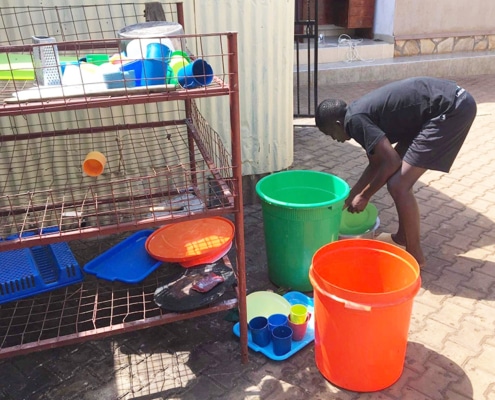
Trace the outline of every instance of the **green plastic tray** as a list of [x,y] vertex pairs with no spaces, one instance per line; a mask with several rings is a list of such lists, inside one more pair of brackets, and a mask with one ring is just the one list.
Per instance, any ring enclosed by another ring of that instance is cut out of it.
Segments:
[[[0,80],[35,80],[35,75],[31,54],[5,53],[0,53]],[[77,61],[77,58],[73,56],[61,56],[59,61]]]

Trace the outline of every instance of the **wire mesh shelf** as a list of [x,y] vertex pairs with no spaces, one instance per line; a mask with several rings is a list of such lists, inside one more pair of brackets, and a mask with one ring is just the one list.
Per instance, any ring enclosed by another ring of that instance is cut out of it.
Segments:
[[[141,23],[135,4],[114,5],[2,8],[1,33],[9,45],[0,47],[0,56],[4,63],[0,70],[0,174],[5,178],[0,185],[0,238],[19,233],[19,240],[0,242],[0,250],[30,245],[35,240],[45,244],[53,242],[154,226],[177,218],[233,208],[236,194],[233,176],[232,154],[227,151],[219,135],[207,123],[194,99],[231,94],[229,60],[232,55],[232,34],[178,35],[167,37],[190,62],[207,60],[214,73],[211,83],[185,90],[180,84],[154,83],[152,77],[145,77],[147,59],[129,59],[125,51],[133,40],[137,40],[139,56],[148,42],[141,43],[142,39],[118,38],[118,32],[123,26]],[[108,88],[108,82],[95,80],[92,71],[100,79],[106,75],[99,70],[110,65],[109,58],[118,55],[112,70],[137,63],[143,70],[139,86],[129,84],[125,75],[116,78],[122,88]],[[103,173],[97,177],[89,176],[82,171],[83,158],[91,151],[101,152],[107,158]],[[60,84],[40,84],[37,69],[39,55],[52,65],[41,67],[46,80],[53,79],[53,71],[59,72]],[[171,18],[180,17],[182,8],[175,3],[164,6],[165,15]],[[106,61],[98,65],[90,63],[88,58],[106,54]],[[40,235],[40,229],[57,226],[58,234]],[[66,78],[67,70],[77,64],[76,74]],[[171,60],[169,53],[166,59],[152,59],[163,66]],[[164,40],[153,36],[145,41]],[[83,71],[83,65],[90,69]]]
[[[75,284],[31,297],[1,305],[0,322],[0,359],[16,355],[52,348],[56,346],[83,342],[90,337],[93,339],[106,337],[119,333],[140,329],[144,326],[152,326],[181,320],[233,308],[237,305],[235,287],[227,288],[225,294],[218,300],[209,306],[186,312],[173,312],[160,308],[154,301],[154,291],[177,271],[178,266],[165,264],[139,284],[131,285],[100,280],[86,275],[84,282]],[[226,256],[223,261],[227,267],[232,267]]]
[[[50,123],[40,122],[38,126],[28,118],[25,126],[16,123],[16,135],[0,135],[0,174],[4,177],[0,193],[0,238],[19,233],[19,240],[0,241],[0,249],[8,249],[38,241],[48,243],[66,238],[87,237],[96,233],[105,234],[154,226],[179,218],[232,208],[236,194],[229,154],[217,133],[211,128],[193,103],[191,118],[186,118],[183,102],[174,102],[174,109],[160,110],[161,115],[172,113],[176,118],[154,122],[138,122],[139,116],[131,106],[121,106],[118,125],[115,116],[108,117],[114,125],[102,126],[103,116],[89,116],[86,110],[74,113],[69,122],[73,125],[88,125],[83,128],[66,129],[66,121],[57,122],[43,115]],[[82,163],[87,153],[94,150],[102,152],[107,160],[103,173],[95,178],[82,172]],[[40,231],[50,227],[59,228],[54,234],[41,235]],[[159,111],[153,107],[147,107],[143,120],[151,120],[148,114]]]
[[[82,282],[0,305],[0,358],[82,341],[211,313],[238,306],[243,329],[241,340],[243,362],[247,360],[247,325],[245,319],[245,279],[237,57],[237,34],[232,32],[191,35],[169,35],[173,49],[191,65],[197,61],[202,69],[188,75],[171,67],[172,54],[147,54],[151,46],[138,40],[138,55],[128,51],[131,40],[118,34],[122,28],[148,21],[147,2],[47,7],[0,7],[0,177],[0,252],[68,242],[72,244],[101,239],[188,219],[228,214],[235,214],[235,271],[237,286],[227,298],[207,307],[183,313],[168,313],[153,302],[153,293],[163,278],[163,267],[157,270],[140,284],[110,283],[86,276]],[[182,3],[162,3],[161,21],[184,21]],[[92,175],[82,167],[86,156],[93,151],[103,153],[102,170]],[[209,124],[211,117],[227,110],[228,119],[215,124],[223,129],[220,133]],[[163,36],[148,38],[161,45]],[[192,76],[200,82],[189,85]]]

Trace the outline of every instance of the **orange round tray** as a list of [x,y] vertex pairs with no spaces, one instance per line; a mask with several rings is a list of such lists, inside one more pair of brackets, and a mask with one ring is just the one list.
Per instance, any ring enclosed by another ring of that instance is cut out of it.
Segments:
[[234,224],[230,220],[220,217],[211,217],[202,219],[180,222],[165,226],[157,230],[149,236],[145,243],[145,247],[149,254],[156,259],[166,262],[177,262],[184,266],[188,267],[204,263],[204,260],[213,260],[218,253],[218,258],[224,255],[225,251],[229,249],[232,244],[235,230]]

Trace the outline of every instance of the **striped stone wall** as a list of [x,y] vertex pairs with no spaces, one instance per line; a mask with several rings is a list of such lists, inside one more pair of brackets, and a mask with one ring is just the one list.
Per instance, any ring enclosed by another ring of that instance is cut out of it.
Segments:
[[394,47],[394,57],[411,56],[452,53],[476,51],[490,51],[495,50],[495,35],[481,35],[477,36],[453,37],[418,39],[396,40]]

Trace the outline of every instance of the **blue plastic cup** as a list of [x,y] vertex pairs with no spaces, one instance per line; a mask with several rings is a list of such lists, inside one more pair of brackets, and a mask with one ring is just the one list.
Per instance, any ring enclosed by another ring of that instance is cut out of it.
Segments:
[[280,356],[288,353],[291,349],[293,332],[291,328],[287,326],[278,326],[273,329],[272,334],[273,351],[275,355]]
[[60,64],[62,76],[64,74],[66,66],[68,65],[72,65],[79,66],[79,61],[61,61]]
[[172,53],[172,50],[167,46],[161,43],[157,42],[153,42],[148,44],[146,48],[146,59],[153,59],[168,63]]
[[160,60],[154,59],[144,59],[143,62],[143,73],[141,81],[142,81],[142,86],[147,86],[154,85],[165,84],[166,79],[167,75],[168,64]]
[[[121,69],[124,73],[132,71],[130,75],[133,75],[135,80],[135,86],[142,86],[143,84],[142,79],[144,67],[144,60],[137,60],[133,61],[124,63],[121,65]],[[130,82],[126,83],[130,86],[132,86],[132,82]],[[131,80],[132,78],[128,79]]]
[[268,323],[270,331],[273,331],[274,328],[278,326],[288,326],[288,319],[287,315],[281,314],[273,314],[268,317]]
[[201,59],[197,59],[192,62],[179,70],[177,74],[178,81],[179,85],[186,89],[192,89],[210,84],[212,81],[214,76],[212,67],[205,61]]
[[268,322],[267,318],[262,316],[258,316],[251,319],[248,324],[251,334],[252,341],[256,344],[261,347],[266,347],[270,342],[271,337],[271,333],[268,326]]

